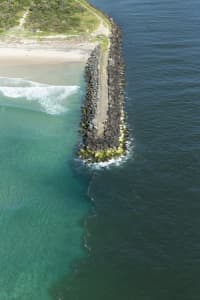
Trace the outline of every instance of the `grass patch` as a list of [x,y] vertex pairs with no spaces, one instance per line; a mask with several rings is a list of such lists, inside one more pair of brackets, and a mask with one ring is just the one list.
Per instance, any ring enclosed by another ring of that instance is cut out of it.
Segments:
[[84,0],[0,0],[0,33],[3,33],[16,26],[19,25],[19,21],[25,11],[28,10],[29,12],[27,17],[25,21],[25,30],[33,34],[38,32],[46,34],[63,34],[70,35],[89,34],[97,28],[99,24],[99,19],[91,6]]
[[27,18],[25,28],[33,32],[37,32],[38,31],[55,33],[72,34],[79,34],[90,33],[98,27],[99,22],[96,16],[91,13],[86,7],[82,5],[82,1],[74,0],[34,0],[31,5],[29,10],[29,14]]
[[0,3],[0,32],[2,32],[11,28],[18,25],[19,20],[23,11],[26,10],[27,6],[29,7],[30,3],[30,0],[1,0]]

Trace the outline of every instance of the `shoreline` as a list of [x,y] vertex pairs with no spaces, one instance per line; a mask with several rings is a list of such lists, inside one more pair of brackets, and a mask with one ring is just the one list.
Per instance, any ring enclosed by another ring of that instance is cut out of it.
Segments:
[[39,38],[26,38],[19,35],[15,37],[13,35],[0,38],[0,64],[19,64],[24,63],[35,64],[50,63],[48,64],[59,63],[82,62],[86,64],[85,70],[86,90],[85,101],[82,107],[82,113],[80,129],[82,140],[78,153],[79,157],[87,162],[94,162],[109,161],[110,159],[122,156],[126,154],[126,148],[127,132],[125,124],[124,101],[124,66],[122,56],[122,42],[121,31],[111,18],[85,1],[84,7],[99,20],[99,27],[94,31],[86,35],[70,36],[60,36],[56,35],[52,36],[47,35]]
[[[82,120],[81,125],[82,143],[80,146],[79,157],[89,163],[96,163],[109,161],[115,158],[123,157],[127,151],[127,138],[128,134],[125,121],[124,102],[124,87],[125,83],[124,76],[124,65],[122,55],[122,40],[121,31],[114,21],[108,17],[111,27],[108,44],[106,50],[102,45],[98,45],[92,52],[86,66],[86,99],[82,109]],[[106,87],[106,91],[102,90]]]
[[42,42],[35,41],[35,42],[31,41],[31,42],[24,41],[24,43],[20,42],[6,42],[0,43],[0,63],[4,64],[6,60],[8,63],[14,61],[17,63],[23,62],[27,62],[32,63],[31,62],[40,64],[42,62],[47,62],[51,63],[60,62],[84,62],[86,63],[89,57],[92,50],[96,45],[93,43],[77,43],[66,41],[58,42],[60,41],[55,41],[51,44]]

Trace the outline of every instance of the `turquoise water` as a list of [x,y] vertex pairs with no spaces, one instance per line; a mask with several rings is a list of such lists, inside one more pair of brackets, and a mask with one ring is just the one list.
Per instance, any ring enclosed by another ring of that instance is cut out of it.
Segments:
[[82,239],[83,231],[81,221],[88,209],[88,204],[85,196],[87,187],[86,180],[79,181],[74,171],[73,164],[75,147],[78,141],[78,129],[80,118],[80,106],[83,89],[83,64],[78,64],[66,65],[34,65],[30,67],[26,65],[20,65],[1,70],[0,76],[0,191],[0,300],[50,300],[49,291],[52,284],[65,274],[69,272],[72,262],[83,255]]

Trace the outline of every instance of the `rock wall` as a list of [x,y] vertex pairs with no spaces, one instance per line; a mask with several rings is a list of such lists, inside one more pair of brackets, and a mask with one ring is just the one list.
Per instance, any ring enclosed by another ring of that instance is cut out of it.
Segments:
[[121,43],[122,39],[121,32],[119,28],[116,24],[112,22],[112,34],[110,40],[111,41],[109,57],[108,66],[108,85],[109,103],[108,116],[107,127],[106,125],[104,136],[106,144],[110,147],[119,147],[120,128],[120,124],[124,121],[122,120],[124,97],[124,65],[122,56]]
[[101,52],[100,46],[97,46],[92,52],[90,56],[86,65],[85,71],[86,87],[86,95],[85,102],[82,108],[82,121],[81,125],[82,143],[81,148],[85,149],[89,147],[90,149],[97,150],[96,140],[96,136],[97,136],[95,127],[93,122],[95,117],[97,106],[97,101],[99,101],[99,74],[100,54],[100,50]]
[[112,31],[110,39],[110,44],[108,66],[107,70],[108,76],[108,94],[109,104],[107,114],[107,119],[104,128],[104,133],[102,137],[98,137],[94,123],[97,106],[97,101],[100,101],[99,96],[99,70],[101,51],[101,46],[97,46],[91,54],[86,66],[85,76],[86,78],[86,97],[84,105],[82,109],[82,119],[81,126],[82,142],[79,153],[81,158],[94,162],[97,161],[108,160],[114,156],[118,156],[124,153],[126,149],[125,136],[124,113],[123,107],[124,99],[124,66],[121,49],[121,32],[117,25],[111,20],[110,20],[112,27]]

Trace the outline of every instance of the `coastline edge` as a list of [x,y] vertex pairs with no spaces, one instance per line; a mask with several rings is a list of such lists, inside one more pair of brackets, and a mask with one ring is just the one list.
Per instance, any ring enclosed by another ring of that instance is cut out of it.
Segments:
[[110,25],[110,35],[108,38],[109,47],[108,48],[108,60],[106,70],[107,74],[108,102],[107,118],[104,124],[104,128],[102,136],[99,136],[96,126],[95,127],[96,120],[98,101],[103,101],[103,99],[99,98],[101,83],[101,60],[102,52],[105,51],[103,43],[99,43],[92,52],[87,62],[85,70],[86,88],[86,94],[84,103],[82,107],[82,114],[80,127],[80,131],[82,139],[78,153],[79,157],[86,162],[93,163],[108,161],[125,155],[127,151],[127,147],[126,145],[128,132],[126,127],[124,107],[124,87],[125,83],[124,68],[125,70],[122,54],[122,36],[121,31],[117,24],[109,17],[99,10],[100,15],[107,19]]

